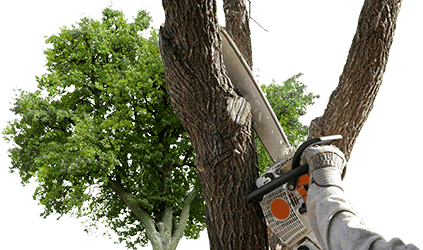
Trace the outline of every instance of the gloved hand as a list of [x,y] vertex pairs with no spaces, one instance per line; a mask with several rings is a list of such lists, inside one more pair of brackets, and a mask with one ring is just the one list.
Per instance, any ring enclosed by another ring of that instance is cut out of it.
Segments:
[[314,183],[319,186],[325,187],[330,186],[337,186],[342,189],[342,179],[344,178],[346,171],[346,162],[344,154],[336,147],[332,145],[325,145],[321,146],[317,145],[314,145],[307,148],[303,153],[301,157],[301,165],[308,163],[309,167],[310,185]]

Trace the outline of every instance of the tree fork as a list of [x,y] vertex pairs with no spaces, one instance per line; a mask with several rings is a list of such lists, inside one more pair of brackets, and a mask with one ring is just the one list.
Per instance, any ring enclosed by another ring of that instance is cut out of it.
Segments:
[[221,40],[218,33],[219,26],[216,17],[216,1],[200,0],[179,1],[163,0],[166,19],[165,23],[160,30],[160,49],[165,72],[167,89],[172,101],[172,106],[188,133],[196,154],[196,167],[201,178],[208,218],[207,225],[211,249],[267,249],[266,225],[259,204],[247,204],[245,196],[255,188],[255,181],[258,176],[257,160],[255,150],[250,105],[235,93],[224,66],[221,50]]

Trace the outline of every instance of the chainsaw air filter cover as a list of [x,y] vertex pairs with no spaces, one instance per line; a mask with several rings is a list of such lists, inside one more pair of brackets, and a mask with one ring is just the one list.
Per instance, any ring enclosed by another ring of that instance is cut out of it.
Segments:
[[299,193],[297,189],[291,191],[287,188],[287,184],[284,185],[274,190],[263,197],[263,199],[260,203],[267,223],[272,229],[277,236],[286,246],[290,247],[299,242],[303,239],[308,237],[313,240],[315,240],[315,238],[310,225],[306,217],[305,198]]

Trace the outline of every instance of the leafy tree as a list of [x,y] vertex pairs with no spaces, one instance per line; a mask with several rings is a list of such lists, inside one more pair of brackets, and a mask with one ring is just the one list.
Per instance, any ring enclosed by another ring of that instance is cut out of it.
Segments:
[[[199,179],[194,166],[194,152],[187,135],[171,107],[164,81],[164,73],[157,45],[157,34],[154,30],[149,39],[142,38],[139,33],[149,28],[151,19],[146,11],[140,11],[132,24],[128,23],[121,12],[105,8],[101,22],[84,17],[76,26],[62,28],[60,34],[48,37],[45,41],[53,47],[45,51],[48,73],[36,78],[39,87],[34,93],[20,91],[11,110],[21,118],[10,122],[4,132],[5,138],[16,145],[9,151],[12,162],[11,172],[19,171],[23,186],[34,177],[39,184],[33,196],[44,206],[43,218],[55,213],[60,217],[65,214],[88,218],[87,232],[97,227],[100,223],[105,224],[119,236],[118,242],[126,242],[127,247],[135,249],[137,245],[145,246],[149,240],[155,248],[175,249],[182,235],[194,239],[199,237],[199,232],[205,228],[204,204]],[[297,74],[280,85],[274,83],[262,87],[292,145],[296,145],[305,138],[308,129],[297,120],[316,96],[305,93],[305,86],[296,80],[302,75]],[[256,139],[261,170],[270,165],[270,159],[260,141]]]
[[9,122],[8,126],[3,132],[5,139],[14,143],[8,154],[12,160],[11,172],[18,171],[24,185],[34,178],[38,184],[33,196],[44,207],[43,218],[55,213],[60,217],[65,214],[88,218],[87,232],[102,223],[119,235],[118,242],[126,242],[127,247],[135,249],[138,245],[145,246],[149,240],[155,249],[175,249],[182,236],[193,239],[199,238],[199,232],[205,228],[205,214],[200,182],[194,164],[194,153],[186,132],[171,107],[164,80],[164,72],[158,48],[158,34],[153,30],[149,39],[144,38],[139,34],[150,27],[151,18],[146,11],[139,11],[133,22],[127,22],[122,12],[107,8],[103,10],[102,21],[84,18],[70,28],[63,27],[59,34],[48,37],[45,42],[52,46],[45,51],[48,73],[36,78],[38,89],[32,93],[20,90],[16,97],[12,111],[20,118]]

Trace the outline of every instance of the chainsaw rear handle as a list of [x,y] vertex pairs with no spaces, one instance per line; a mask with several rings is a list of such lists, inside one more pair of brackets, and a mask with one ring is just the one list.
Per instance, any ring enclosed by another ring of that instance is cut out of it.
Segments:
[[329,145],[338,140],[342,139],[342,135],[332,135],[334,136],[319,137],[308,140],[302,144],[300,146],[295,153],[293,158],[292,165],[292,170],[274,179],[269,183],[255,190],[247,195],[247,202],[253,202],[261,200],[263,196],[278,188],[284,184],[288,182],[288,187],[291,191],[295,189],[296,183],[297,178],[303,175],[308,173],[309,169],[308,163],[300,166],[301,156],[304,150],[308,147],[314,145]]

